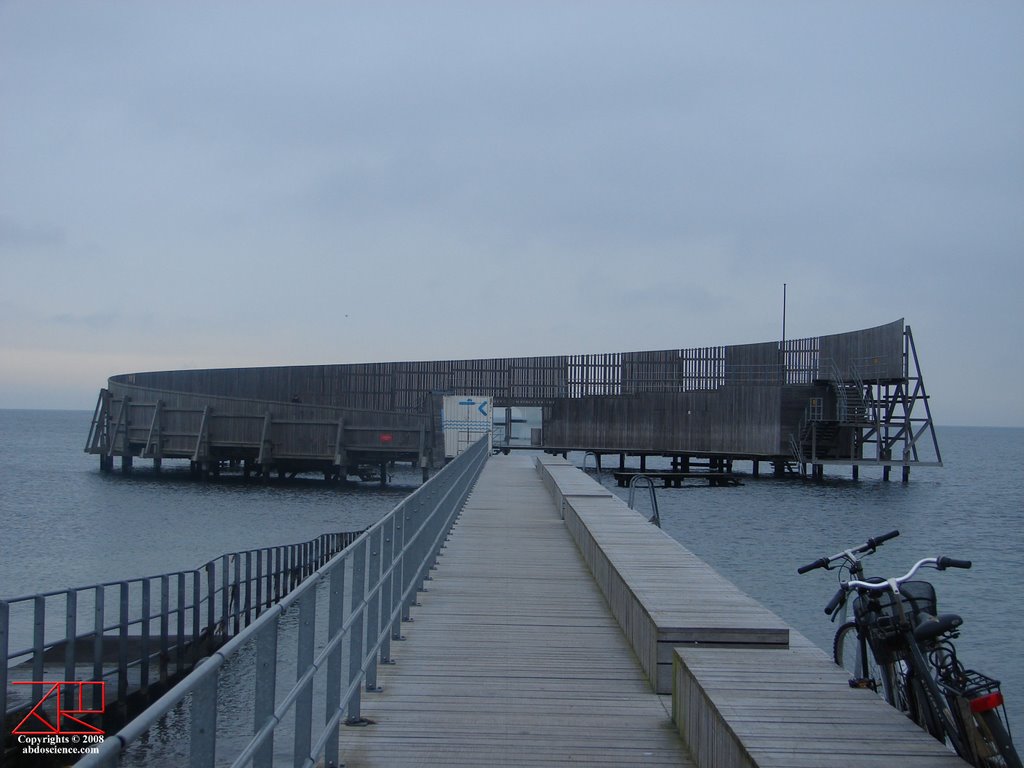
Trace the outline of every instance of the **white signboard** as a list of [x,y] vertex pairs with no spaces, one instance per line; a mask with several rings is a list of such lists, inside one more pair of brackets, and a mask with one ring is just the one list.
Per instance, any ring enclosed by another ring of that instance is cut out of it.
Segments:
[[445,440],[445,458],[454,458],[486,434],[488,441],[488,452],[491,446],[492,422],[491,402],[489,397],[462,395],[453,395],[443,397],[442,416],[442,429]]

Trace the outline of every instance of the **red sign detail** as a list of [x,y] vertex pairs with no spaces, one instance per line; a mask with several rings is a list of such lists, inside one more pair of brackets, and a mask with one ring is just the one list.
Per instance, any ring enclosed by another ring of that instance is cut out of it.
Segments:
[[[18,682],[12,685],[36,685],[49,686],[44,695],[26,716],[12,730],[12,734],[31,735],[105,735],[105,731],[81,720],[78,716],[93,714],[102,714],[105,710],[105,682],[62,681],[58,682]],[[95,686],[99,686],[99,709],[86,706],[86,690],[93,694],[96,690]],[[44,705],[55,705],[54,723],[49,719],[49,715],[44,709]],[[64,708],[63,703],[67,695],[66,691],[70,691],[71,708]]]

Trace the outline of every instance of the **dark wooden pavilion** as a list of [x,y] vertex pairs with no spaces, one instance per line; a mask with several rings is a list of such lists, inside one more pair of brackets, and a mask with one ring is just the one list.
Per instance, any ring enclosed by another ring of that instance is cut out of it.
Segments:
[[135,459],[188,459],[197,472],[216,472],[227,464],[261,475],[322,471],[326,477],[338,477],[397,460],[415,462],[425,470],[442,460],[441,405],[444,394],[471,394],[491,398],[495,407],[539,407],[544,414],[540,447],[549,452],[587,451],[600,455],[669,456],[680,470],[695,460],[721,469],[736,460],[771,463],[775,471],[820,474],[826,464],[875,465],[901,468],[904,481],[913,466],[941,466],[941,458],[911,330],[900,320],[873,328],[824,336],[754,344],[618,353],[486,359],[185,370],[123,374],[111,377],[99,396],[86,447],[109,470],[116,455],[127,470]]

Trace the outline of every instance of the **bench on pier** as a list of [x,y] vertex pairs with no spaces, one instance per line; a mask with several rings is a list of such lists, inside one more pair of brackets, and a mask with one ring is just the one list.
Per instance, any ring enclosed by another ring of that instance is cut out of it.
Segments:
[[848,673],[836,666],[826,654],[795,633],[791,647],[783,650],[679,648],[674,651],[672,719],[700,768],[804,767],[854,765],[860,768],[963,768],[968,765],[870,690],[849,688]]
[[666,488],[670,487],[677,488],[681,487],[686,479],[706,480],[711,487],[722,486],[732,486],[741,484],[738,478],[734,473],[711,471],[664,471],[630,470],[615,470],[612,473],[619,487],[628,487],[633,477],[639,476],[662,480]]
[[656,692],[668,694],[672,689],[673,648],[683,646],[787,648],[790,629],[779,617],[755,601],[665,533],[628,507],[623,501],[568,462],[556,457],[540,456],[536,465],[576,544]]

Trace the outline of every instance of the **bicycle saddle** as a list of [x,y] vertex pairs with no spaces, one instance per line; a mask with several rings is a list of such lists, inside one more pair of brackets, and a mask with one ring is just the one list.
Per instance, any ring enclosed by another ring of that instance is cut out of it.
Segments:
[[917,640],[924,641],[933,639],[958,628],[963,622],[962,617],[956,614],[943,614],[936,616],[922,613],[914,629],[914,635]]

